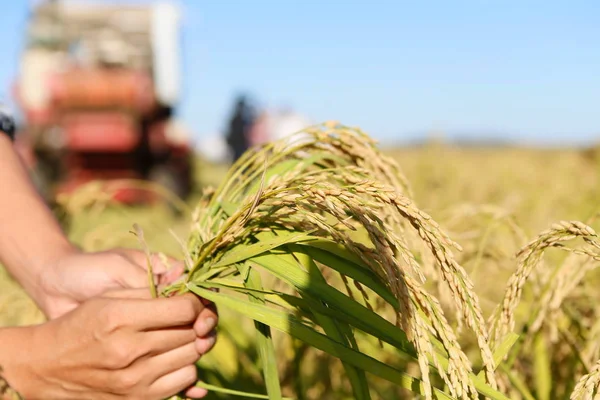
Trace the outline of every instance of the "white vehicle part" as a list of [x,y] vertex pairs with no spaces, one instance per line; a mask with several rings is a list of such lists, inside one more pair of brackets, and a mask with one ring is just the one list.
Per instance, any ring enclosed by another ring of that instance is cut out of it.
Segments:
[[275,141],[281,140],[287,143],[288,146],[297,145],[309,140],[311,136],[301,131],[312,125],[311,121],[302,115],[292,112],[286,112],[284,111],[274,115],[270,118],[269,131],[270,140]]
[[48,81],[48,77],[59,68],[62,58],[62,54],[41,49],[30,49],[23,54],[21,61],[19,84],[19,94],[25,106],[33,110],[43,110],[49,105],[50,97]]
[[174,105],[179,100],[180,94],[180,33],[179,29],[180,25],[180,15],[179,10],[173,3],[161,2],[154,5],[152,10],[151,25],[151,39],[153,51],[153,61],[154,79],[156,87],[157,97],[161,103],[168,105]]
[[172,120],[167,121],[165,128],[165,136],[167,140],[171,143],[175,145],[182,146],[190,146],[190,134],[186,126],[182,122],[175,119],[170,119]]

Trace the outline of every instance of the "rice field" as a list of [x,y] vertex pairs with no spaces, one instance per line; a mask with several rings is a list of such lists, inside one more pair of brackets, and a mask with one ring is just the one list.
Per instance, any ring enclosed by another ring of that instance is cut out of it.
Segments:
[[[421,289],[410,291],[413,301],[397,313],[371,292],[372,287],[353,284],[322,267],[323,279],[358,304],[396,325],[407,333],[406,344],[394,336],[377,338],[375,325],[354,329],[353,339],[332,336],[322,314],[297,315],[298,320],[314,324],[329,337],[389,367],[385,372],[362,374],[353,363],[355,352],[344,358],[330,348],[315,349],[304,341],[272,328],[267,336],[276,350],[274,364],[264,364],[264,328],[226,307],[220,307],[219,339],[214,350],[200,361],[204,381],[221,388],[300,399],[343,399],[358,398],[391,399],[416,397],[415,391],[432,398],[453,398],[568,399],[593,399],[600,374],[600,332],[596,265],[600,257],[600,245],[596,235],[600,162],[593,150],[510,148],[461,148],[436,142],[421,147],[381,149],[401,168],[386,178],[402,191],[402,213],[381,212],[390,219],[388,237],[394,236],[398,250],[391,255],[415,267],[426,279]],[[102,200],[95,187],[64,200],[58,212],[72,240],[87,250],[94,251],[117,246],[140,248],[137,238],[130,232],[135,222],[142,228],[149,248],[183,258],[201,259],[202,254],[182,250],[179,240],[186,241],[194,231],[191,215],[176,216],[166,204],[150,208],[121,207]],[[43,318],[17,285],[0,269],[0,326],[37,323]],[[195,208],[205,187],[219,187],[229,168],[197,160],[197,195],[188,202]],[[289,290],[270,274],[262,275],[264,287],[271,290],[265,299],[288,299]],[[370,158],[381,165],[371,166],[383,175],[395,170],[382,158]],[[356,186],[344,195],[353,196],[368,183],[348,177]],[[377,234],[373,232],[376,259],[386,250],[377,246]],[[376,217],[372,215],[360,225],[368,231]],[[209,398],[235,398],[232,394],[214,392]],[[411,382],[398,383],[407,376],[420,379],[414,387]],[[367,215],[370,210],[367,202],[356,205]],[[414,320],[404,320],[413,306],[416,310]],[[401,299],[403,288],[388,288]],[[401,351],[399,343],[414,346],[412,350]],[[227,252],[213,263],[223,266]],[[334,200],[327,213],[336,217]],[[390,282],[403,281],[382,273]],[[439,343],[446,357],[436,353]],[[281,207],[279,197],[270,206]],[[278,385],[268,381],[275,373]],[[222,222],[209,221],[218,228]],[[300,233],[305,225],[293,228]],[[316,189],[312,198],[322,195]],[[356,244],[366,238],[356,237]]]

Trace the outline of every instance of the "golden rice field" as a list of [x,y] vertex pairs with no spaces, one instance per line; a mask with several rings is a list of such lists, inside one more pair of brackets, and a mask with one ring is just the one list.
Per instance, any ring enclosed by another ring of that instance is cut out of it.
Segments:
[[[462,398],[555,399],[594,399],[600,374],[600,293],[597,267],[600,263],[600,240],[595,234],[600,203],[600,159],[594,152],[574,149],[466,148],[434,143],[420,147],[382,150],[396,162],[407,182],[390,177],[403,190],[397,218],[389,217],[395,232],[382,232],[397,241],[400,251],[392,255],[426,278],[421,290],[417,284],[410,300],[397,313],[369,290],[380,286],[355,285],[323,268],[317,276],[372,312],[395,324],[408,333],[405,339],[377,337],[365,327],[348,336],[341,327],[335,337],[328,328],[333,319],[313,311],[297,315],[298,321],[319,327],[319,332],[390,367],[389,371],[372,364],[366,376],[356,369],[356,354],[340,357],[336,350],[319,350],[274,328],[271,332],[277,361],[272,365],[264,365],[264,340],[250,318],[242,318],[228,307],[220,307],[219,339],[214,350],[200,361],[202,379],[214,386],[247,392],[275,395],[278,390],[263,377],[265,368],[277,376],[282,396],[298,399],[417,399],[416,391],[429,396],[426,386],[431,382],[433,398],[456,399]],[[175,236],[185,241],[197,234],[203,246],[214,231],[193,225],[191,215],[176,216],[167,205],[145,208],[120,207],[101,200],[95,187],[63,201],[60,215],[72,240],[87,250],[94,251],[117,246],[139,248],[138,240],[131,232],[134,222],[142,228],[149,248],[183,258],[187,256]],[[38,323],[43,318],[15,283],[0,269],[0,326]],[[295,291],[263,275],[264,297],[260,287],[247,286],[237,294],[255,294],[257,306],[276,298],[279,306]],[[229,167],[197,161],[198,193],[188,204],[195,207],[205,186],[219,186]],[[282,259],[303,249],[302,242],[292,243],[281,254],[274,244],[269,251]],[[354,182],[354,191],[340,192],[358,198],[365,183],[350,176],[341,182]],[[393,380],[402,373],[422,380],[401,384]],[[280,208],[289,198],[275,196],[269,205]],[[229,289],[228,275],[210,281]],[[388,289],[402,299],[402,287],[395,288],[392,277]],[[212,264],[218,267],[235,249],[216,258]],[[210,393],[209,398],[239,398],[227,393]],[[252,260],[270,269],[269,259],[258,256]],[[257,196],[248,216],[265,204]],[[414,320],[405,319],[410,307],[416,308]],[[202,246],[197,254],[191,251],[193,261],[202,260]],[[295,232],[302,232],[303,225],[292,218]],[[315,219],[315,226],[326,228],[334,225]],[[369,250],[378,260],[381,255],[378,245]],[[417,350],[399,350],[403,340]],[[369,231],[374,215],[361,222]],[[323,300],[313,307],[334,307]],[[209,217],[199,220],[222,227]],[[327,212],[336,216],[334,200]],[[389,172],[383,158],[380,170]],[[232,216],[224,205],[219,212]],[[440,345],[445,356],[435,355]],[[288,309],[303,309],[295,303]],[[265,243],[274,238],[260,236]],[[391,276],[389,270],[377,276]],[[315,299],[299,296],[309,303]],[[203,294],[204,285],[195,288]],[[369,236],[375,242],[378,234]]]

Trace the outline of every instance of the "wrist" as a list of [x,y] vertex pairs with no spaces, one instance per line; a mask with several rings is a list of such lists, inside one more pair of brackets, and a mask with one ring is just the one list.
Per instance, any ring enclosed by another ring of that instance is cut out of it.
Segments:
[[41,310],[48,316],[51,305],[55,298],[62,296],[61,285],[60,283],[63,278],[61,270],[62,260],[81,251],[66,240],[58,243],[45,253],[43,258],[38,258],[32,261],[31,268],[27,268],[33,273],[28,283],[22,281],[22,285]]
[[30,351],[32,344],[33,334],[36,327],[32,326],[30,327],[4,328],[0,329],[0,399],[11,399],[18,398],[31,389],[31,372],[28,372],[28,368],[34,364],[29,358],[31,351],[23,352],[26,347]]

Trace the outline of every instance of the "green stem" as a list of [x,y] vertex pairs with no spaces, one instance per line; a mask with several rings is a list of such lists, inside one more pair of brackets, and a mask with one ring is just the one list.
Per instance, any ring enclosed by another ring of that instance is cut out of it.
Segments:
[[[235,396],[242,396],[246,398],[269,399],[268,395],[257,394],[239,391],[223,388],[213,385],[208,384],[204,382],[198,382],[194,386],[206,389],[210,391],[227,394]],[[282,400],[294,400],[290,398],[283,397]]]

